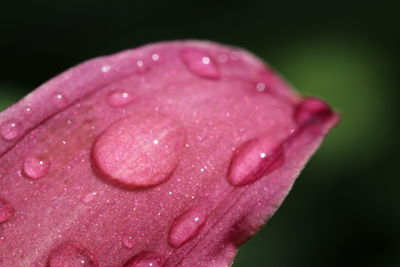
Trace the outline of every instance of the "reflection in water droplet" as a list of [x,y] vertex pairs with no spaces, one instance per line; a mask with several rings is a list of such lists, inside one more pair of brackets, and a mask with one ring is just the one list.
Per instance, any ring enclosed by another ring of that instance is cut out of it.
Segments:
[[219,68],[212,58],[203,51],[198,49],[187,49],[182,51],[182,57],[184,62],[189,69],[191,71],[195,74],[202,77],[214,79],[218,79],[220,76]]
[[14,209],[12,205],[7,201],[1,197],[0,198],[0,223],[6,222],[7,221],[12,217],[14,213]]
[[3,139],[9,141],[10,141],[16,138],[20,135],[20,127],[18,123],[14,121],[7,121],[3,123],[0,128],[0,133]]
[[164,115],[143,113],[122,119],[112,125],[98,137],[92,149],[92,157],[93,165],[97,173],[108,180],[112,183],[125,187],[149,187],[154,186],[166,181],[171,175],[179,163],[181,151],[183,147],[185,139],[185,131],[180,124]]
[[228,179],[232,185],[241,186],[253,183],[262,177],[282,166],[284,159],[284,155],[282,147],[282,143],[284,139],[268,135],[260,138],[247,141],[236,150],[232,158],[229,169]]
[[53,98],[54,98],[54,102],[56,107],[58,108],[56,109],[63,109],[67,107],[68,106],[68,102],[66,97],[63,95],[58,93],[56,94],[55,94]]
[[75,267],[79,266],[86,267],[99,267],[98,263],[95,257],[91,254],[87,248],[81,245],[74,242],[65,242],[52,251],[50,253],[48,260],[48,267]]
[[107,97],[107,102],[110,106],[115,107],[120,107],[125,106],[133,102],[135,99],[132,94],[126,91],[117,90],[110,93]]
[[146,252],[148,251],[137,254],[133,257],[124,264],[124,267],[160,267],[163,265],[164,261],[164,257],[157,253],[153,252]]
[[169,238],[168,240],[170,245],[176,248],[180,247],[185,243],[192,239],[198,234],[206,220],[207,216],[206,213],[199,209],[190,209],[175,219],[171,227],[169,234]]
[[23,167],[23,172],[26,177],[33,179],[38,179],[43,177],[47,175],[50,166],[49,162],[37,157],[28,157],[24,160]]

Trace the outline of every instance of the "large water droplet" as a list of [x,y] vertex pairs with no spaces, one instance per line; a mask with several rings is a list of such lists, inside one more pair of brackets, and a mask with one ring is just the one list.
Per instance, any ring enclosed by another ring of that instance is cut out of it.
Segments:
[[28,157],[24,160],[23,167],[23,172],[26,177],[33,179],[38,179],[43,177],[47,175],[50,166],[49,162],[41,158],[37,157]]
[[10,141],[16,138],[20,135],[20,128],[18,123],[14,121],[7,121],[3,123],[0,128],[0,133],[3,139],[9,141]]
[[207,215],[202,209],[190,209],[175,219],[171,227],[169,234],[169,238],[168,240],[170,245],[176,248],[180,247],[185,243],[194,238],[199,232],[206,221]]
[[124,267],[160,267],[162,266],[164,261],[164,257],[157,253],[153,252],[143,252],[139,254],[138,254],[133,257],[127,262],[124,265]]
[[209,56],[206,52],[198,49],[187,49],[182,51],[182,57],[184,62],[189,69],[194,73],[202,77],[214,79],[218,79],[220,76],[220,72],[218,67],[216,63],[213,58]]
[[149,187],[154,186],[166,181],[171,175],[179,163],[181,151],[183,147],[185,139],[185,131],[179,123],[164,115],[144,113],[138,114],[120,120],[112,125],[99,136],[94,145],[92,151],[92,159],[96,172],[113,183],[116,183],[124,187]]
[[125,106],[133,102],[135,99],[132,94],[126,91],[117,90],[110,93],[107,97],[107,101],[110,106],[115,107],[120,107]]
[[315,98],[307,98],[297,105],[294,115],[295,120],[297,123],[302,125],[307,124],[316,124],[322,122],[331,117],[333,113],[329,106],[323,101],[319,99]]
[[7,221],[12,217],[14,213],[14,209],[12,205],[7,201],[1,197],[0,198],[0,223],[6,222]]
[[95,257],[89,252],[87,248],[79,244],[72,242],[65,242],[52,251],[49,256],[48,261],[48,266],[51,267],[98,267],[99,265]]
[[248,141],[241,145],[235,152],[230,164],[228,175],[228,179],[230,183],[236,186],[241,186],[253,183],[265,175],[280,167],[283,163],[284,159],[284,155],[282,147],[282,143],[283,139],[272,135],[268,135]]

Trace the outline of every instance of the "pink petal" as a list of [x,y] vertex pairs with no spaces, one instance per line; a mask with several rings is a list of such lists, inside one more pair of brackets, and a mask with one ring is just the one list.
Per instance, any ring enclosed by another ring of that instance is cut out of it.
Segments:
[[20,101],[0,114],[0,266],[150,266],[230,266],[238,247],[260,228],[276,210],[292,186],[294,181],[329,129],[337,123],[338,117],[323,101],[314,98],[303,99],[291,90],[273,70],[245,51],[208,42],[187,41],[159,43],[88,61],[69,70],[44,84]]

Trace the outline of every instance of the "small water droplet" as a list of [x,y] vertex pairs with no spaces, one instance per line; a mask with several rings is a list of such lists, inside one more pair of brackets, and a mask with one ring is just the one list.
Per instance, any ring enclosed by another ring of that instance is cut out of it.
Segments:
[[14,121],[5,121],[1,126],[0,131],[1,135],[4,140],[10,141],[16,138],[20,135],[20,127],[18,123]]
[[198,209],[192,208],[194,209],[190,209],[175,219],[172,225],[169,233],[169,237],[168,241],[171,246],[177,248],[181,246],[187,242],[192,239],[198,234],[205,222],[207,218],[206,213],[202,209]]
[[125,106],[133,102],[135,99],[132,94],[126,91],[117,90],[110,93],[107,97],[107,101],[110,106],[115,107],[120,107]]
[[142,60],[138,60],[136,63],[136,65],[140,68],[144,66],[144,62]]
[[228,56],[225,54],[220,54],[218,57],[219,62],[222,63],[226,63],[228,60]]
[[55,105],[58,108],[56,109],[61,109],[59,110],[66,108],[68,106],[68,102],[67,98],[63,95],[59,93],[56,93],[53,97]]
[[159,59],[159,54],[155,53],[154,54],[153,53],[151,57],[153,61],[158,61]]
[[[108,180],[112,183],[125,187],[149,187],[157,185],[166,181],[171,175],[179,163],[181,151],[184,145],[185,137],[185,131],[179,123],[166,116],[159,114],[138,113],[136,115],[122,119],[112,125],[98,137],[92,149],[92,157],[93,165],[97,173]],[[157,145],[153,142],[157,139]]]
[[187,49],[182,51],[182,56],[183,60],[186,65],[191,71],[199,76],[207,78],[216,79],[220,77],[219,69],[216,63],[207,53],[201,50],[197,49]]
[[0,197],[0,223],[6,222],[7,221],[12,217],[14,213],[14,209],[12,205],[7,201],[4,198]]
[[266,87],[267,86],[263,83],[257,83],[256,87],[257,91],[261,92],[265,91]]
[[164,261],[164,257],[159,254],[158,253],[145,251],[136,255],[129,260],[124,265],[124,267],[160,267],[163,265]]
[[295,120],[297,123],[302,125],[307,124],[314,124],[322,122],[331,117],[333,113],[329,106],[323,101],[319,99],[315,98],[307,98],[300,102],[297,106],[294,115]]
[[106,73],[110,71],[111,67],[110,65],[105,65],[101,67],[101,71],[104,73]]
[[99,267],[98,263],[95,257],[90,253],[88,249],[80,244],[73,242],[65,242],[52,251],[50,253],[48,260],[48,267],[76,267],[80,266],[85,267]]
[[234,61],[237,61],[240,57],[239,53],[237,52],[231,52],[230,55],[230,59]]
[[94,198],[97,194],[97,192],[92,192],[88,194],[83,197],[82,201],[85,203],[91,203],[89,202],[93,201]]
[[122,239],[122,241],[125,247],[129,248],[133,248],[135,243],[134,244],[134,240],[132,236],[124,236]]
[[248,141],[243,144],[237,149],[235,151],[230,164],[228,175],[228,179],[230,183],[236,186],[241,186],[253,183],[265,175],[282,166],[284,159],[284,155],[282,145],[284,138],[267,135],[259,138]]
[[38,179],[43,177],[47,175],[50,165],[50,163],[41,158],[37,157],[28,157],[24,160],[23,167],[23,172],[26,177],[33,179]]

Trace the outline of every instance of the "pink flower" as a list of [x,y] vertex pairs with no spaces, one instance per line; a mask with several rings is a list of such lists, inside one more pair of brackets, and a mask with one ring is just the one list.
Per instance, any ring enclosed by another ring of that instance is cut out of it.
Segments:
[[0,266],[230,266],[239,246],[258,230],[276,210],[290,189],[307,160],[315,151],[330,128],[338,122],[338,116],[323,101],[313,98],[303,98],[297,94],[269,67],[245,51],[208,42],[187,41],[159,43],[91,60],[69,70],[46,83],[17,103],[0,114]]

